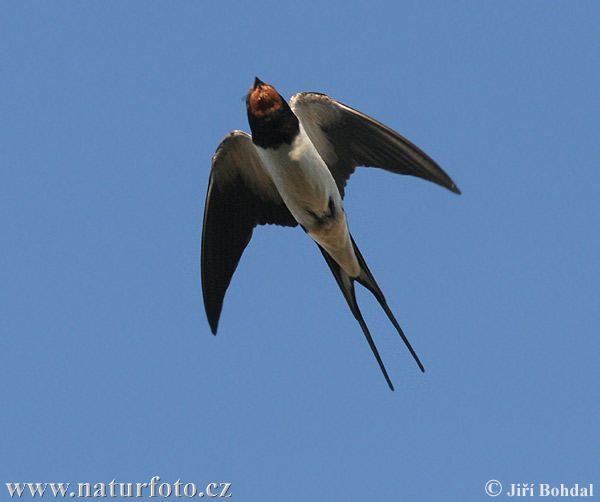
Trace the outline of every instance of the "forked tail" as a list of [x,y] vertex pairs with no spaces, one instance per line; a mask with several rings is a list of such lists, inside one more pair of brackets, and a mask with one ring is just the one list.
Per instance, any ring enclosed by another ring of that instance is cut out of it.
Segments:
[[391,390],[395,390],[393,386],[371,335],[358,306],[355,293],[354,282],[357,281],[371,292],[375,297],[396,329],[418,365],[421,371],[425,371],[423,366],[407,338],[390,309],[382,292],[369,269],[353,238],[351,238],[354,250],[361,269],[359,277],[350,277],[321,246],[317,244],[329,266],[352,312],[359,323],[365,335],[370,347]]

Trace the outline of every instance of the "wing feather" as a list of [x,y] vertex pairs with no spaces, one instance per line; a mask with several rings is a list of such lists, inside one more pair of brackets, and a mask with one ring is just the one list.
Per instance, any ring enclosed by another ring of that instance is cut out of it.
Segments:
[[241,131],[233,131],[224,138],[213,158],[205,207],[201,249],[201,277],[205,308],[212,332],[216,334],[225,294],[245,248],[250,240],[254,229],[257,225],[272,224],[295,227],[297,223],[285,205],[258,155],[249,135]]
[[391,129],[362,113],[335,100],[324,94],[305,92],[294,95],[290,101],[291,108],[298,117],[307,134],[328,166],[342,195],[348,179],[358,166],[366,166],[377,167],[398,174],[413,175],[436,183],[456,193],[461,193],[456,185],[437,163],[421,150],[405,138]]

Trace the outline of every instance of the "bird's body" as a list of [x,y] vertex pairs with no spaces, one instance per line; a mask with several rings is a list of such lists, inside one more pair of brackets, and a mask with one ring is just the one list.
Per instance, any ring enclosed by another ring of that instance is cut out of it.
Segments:
[[290,145],[282,144],[277,149],[256,147],[261,158],[285,204],[295,219],[315,242],[322,246],[349,275],[356,276],[360,273],[359,266],[352,247],[341,196],[329,169],[300,124],[299,131]]
[[257,78],[247,97],[247,109],[252,136],[236,130],[225,137],[214,156],[206,203],[202,245],[202,280],[205,305],[212,331],[216,333],[225,293],[236,267],[256,225],[270,223],[288,226],[300,225],[318,245],[355,317],[358,321],[389,385],[393,387],[356,302],[353,283],[359,282],[374,294],[423,371],[423,367],[388,306],[381,291],[350,234],[343,204],[344,187],[347,179],[358,165],[371,165],[401,174],[412,174],[440,184],[455,192],[460,193],[450,178],[427,155],[395,132],[370,118],[322,94],[302,93],[293,96],[289,105],[272,86],[263,83]]

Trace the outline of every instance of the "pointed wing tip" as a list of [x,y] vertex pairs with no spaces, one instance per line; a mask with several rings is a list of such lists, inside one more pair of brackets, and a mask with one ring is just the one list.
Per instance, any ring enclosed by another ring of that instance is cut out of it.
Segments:
[[461,195],[461,191],[453,182],[452,184],[449,188],[452,192],[458,195]]
[[461,195],[461,191],[453,181],[448,177],[447,178],[447,179],[437,183],[442,186],[446,188],[452,192],[458,195]]
[[204,303],[205,311],[207,320],[212,334],[216,336],[218,328],[222,306],[222,297],[220,303],[216,303],[213,298],[209,293],[209,288],[204,287],[207,283],[203,282],[203,286]]

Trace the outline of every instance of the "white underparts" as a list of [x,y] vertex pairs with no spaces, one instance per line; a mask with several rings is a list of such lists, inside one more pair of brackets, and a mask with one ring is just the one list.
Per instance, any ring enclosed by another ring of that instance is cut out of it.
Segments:
[[[300,131],[291,145],[284,144],[275,149],[256,148],[283,200],[294,217],[305,229],[309,235],[327,251],[349,276],[354,277],[359,276],[360,268],[354,252],[339,191],[331,173],[300,125]],[[333,203],[333,215],[331,209]]]

